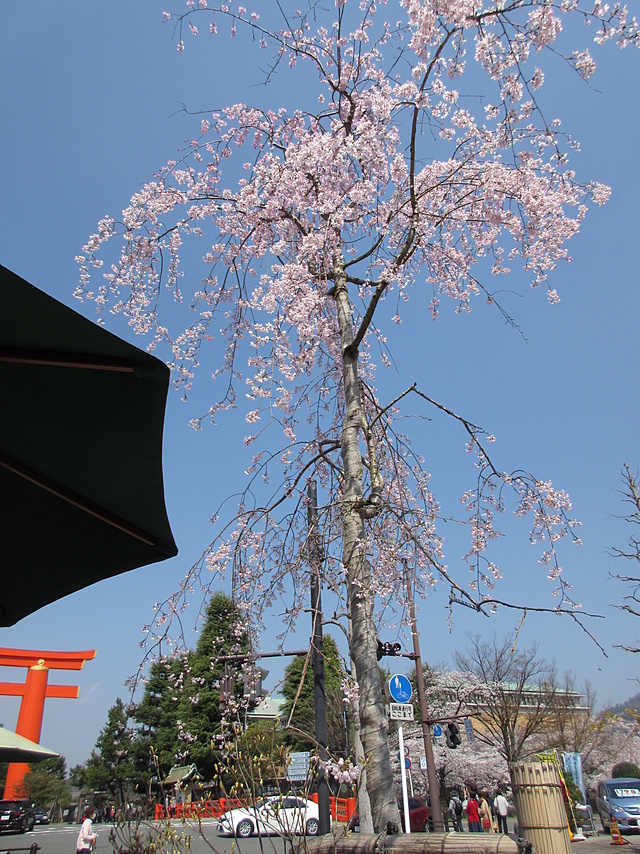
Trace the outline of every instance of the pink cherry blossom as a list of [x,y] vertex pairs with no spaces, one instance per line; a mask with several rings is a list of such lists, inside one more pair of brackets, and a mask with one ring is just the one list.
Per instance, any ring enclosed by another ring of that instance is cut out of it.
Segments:
[[[99,313],[119,313],[169,361],[175,388],[188,392],[200,367],[213,378],[214,397],[206,413],[191,422],[196,429],[239,408],[251,430],[245,445],[257,447],[236,506],[215,508],[215,537],[173,596],[158,608],[150,642],[165,635],[196,589],[205,592],[227,576],[250,631],[259,633],[267,609],[288,595],[282,638],[294,626],[307,601],[309,565],[306,482],[312,475],[320,485],[323,585],[344,601],[348,617],[365,751],[378,755],[386,733],[376,667],[375,625],[377,608],[405,607],[404,568],[409,565],[418,595],[441,583],[474,608],[499,606],[497,591],[502,572],[488,553],[501,532],[498,521],[507,508],[528,522],[529,538],[556,601],[549,608],[580,618],[558,554],[562,541],[580,542],[567,493],[525,470],[505,474],[487,453],[493,437],[415,385],[386,400],[377,391],[377,367],[390,365],[385,330],[425,304],[434,319],[448,306],[467,315],[480,299],[500,311],[493,282],[518,270],[554,304],[560,299],[558,269],[570,259],[568,247],[591,205],[606,202],[608,189],[577,174],[574,141],[543,105],[545,52],[563,50],[563,23],[572,18],[595,24],[595,41],[638,46],[638,25],[623,6],[583,0],[490,3],[486,0],[397,0],[390,22],[388,4],[339,2],[300,12],[284,3],[259,14],[235,3],[191,2],[172,13],[183,53],[185,28],[196,37],[204,25],[217,38],[249,31],[258,50],[271,50],[270,83],[306,67],[313,81],[297,109],[231,103],[206,117],[192,143],[136,191],[120,217],[105,217],[81,251],[78,296],[95,300]],[[435,413],[448,417],[466,440],[471,467],[459,522],[468,529],[467,574],[446,566],[439,500],[432,494],[425,449],[414,447],[405,418],[408,410],[422,417]],[[376,825],[384,828],[395,812],[390,767],[383,763],[367,773]],[[595,68],[588,45],[577,43],[565,57],[567,73],[591,78]],[[186,275],[187,246],[198,247],[203,267]],[[469,74],[478,104],[459,98],[460,80]]]

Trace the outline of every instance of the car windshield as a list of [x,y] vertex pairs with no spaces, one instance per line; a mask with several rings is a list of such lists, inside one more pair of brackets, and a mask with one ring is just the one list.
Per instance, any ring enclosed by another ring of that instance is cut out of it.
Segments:
[[619,786],[610,785],[609,788],[611,797],[619,799],[630,798],[640,798],[640,786],[631,785]]

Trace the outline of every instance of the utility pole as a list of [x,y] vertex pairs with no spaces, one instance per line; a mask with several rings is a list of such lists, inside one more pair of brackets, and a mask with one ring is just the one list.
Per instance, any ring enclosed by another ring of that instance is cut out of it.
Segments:
[[429,721],[429,716],[424,685],[424,677],[421,659],[416,621],[414,604],[408,567],[405,562],[404,567],[411,631],[416,672],[416,679],[427,770],[427,774],[431,804],[431,813],[435,832],[444,832],[445,828],[440,799],[439,784],[435,766]]
[[[324,669],[322,612],[320,580],[320,566],[322,559],[318,533],[317,485],[315,480],[309,479],[307,488],[308,504],[309,560],[311,580],[312,642],[312,665],[314,684],[315,736],[319,751],[320,762],[325,763],[328,757],[327,746],[327,729]],[[324,768],[320,768],[318,778],[318,799],[319,821],[318,834],[322,835],[330,833],[330,812],[329,789]]]

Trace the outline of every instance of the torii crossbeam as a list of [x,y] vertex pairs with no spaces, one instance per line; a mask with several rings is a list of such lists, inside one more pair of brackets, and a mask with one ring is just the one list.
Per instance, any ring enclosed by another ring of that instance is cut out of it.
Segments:
[[[22,696],[18,720],[15,731],[22,736],[39,744],[46,698],[60,698],[77,699],[79,691],[79,686],[63,685],[48,685],[48,670],[79,670],[83,668],[85,661],[95,658],[96,650],[69,652],[0,648],[0,667],[25,667],[29,669],[24,684],[16,683],[0,682],[0,696]],[[4,792],[4,798],[20,796],[23,779],[29,769],[28,763],[11,763],[8,768]]]

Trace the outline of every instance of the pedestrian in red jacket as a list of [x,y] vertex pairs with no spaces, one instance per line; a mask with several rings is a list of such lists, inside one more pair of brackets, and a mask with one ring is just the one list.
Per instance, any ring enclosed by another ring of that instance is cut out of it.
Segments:
[[482,828],[479,811],[479,804],[476,791],[470,789],[469,796],[465,802],[464,807],[468,820],[468,826],[469,832],[482,832]]

